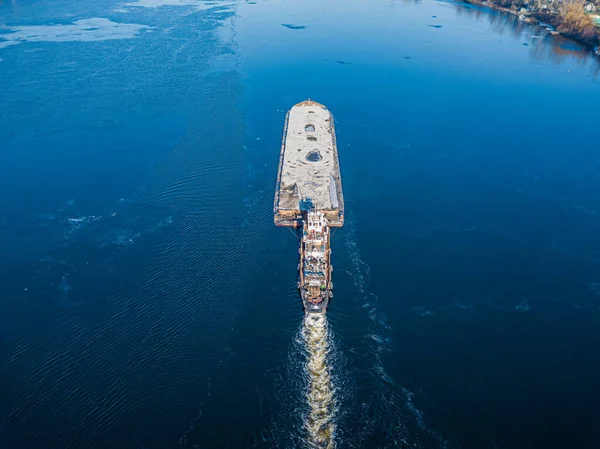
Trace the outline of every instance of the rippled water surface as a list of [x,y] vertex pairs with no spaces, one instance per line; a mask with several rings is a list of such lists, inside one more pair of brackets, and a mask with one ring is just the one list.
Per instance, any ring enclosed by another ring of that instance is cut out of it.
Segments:
[[[6,0],[0,4],[0,383],[0,448],[300,448],[595,448],[598,437],[600,286],[600,144],[596,111],[600,102],[600,62],[572,42],[490,10],[451,2],[282,0],[234,2],[188,0],[78,1]],[[326,319],[305,319],[296,289],[297,236],[272,224],[272,202],[285,110],[309,97],[328,105],[335,117],[347,212],[346,226],[332,233],[335,291]]]

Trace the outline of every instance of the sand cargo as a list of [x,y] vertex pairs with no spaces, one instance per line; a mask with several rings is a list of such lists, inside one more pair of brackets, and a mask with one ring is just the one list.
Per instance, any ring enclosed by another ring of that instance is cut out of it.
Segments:
[[344,202],[333,118],[329,110],[322,104],[308,100],[293,106],[286,117],[282,143],[274,204],[274,212],[275,224],[279,226],[302,226],[303,214],[314,208],[324,213],[330,227],[342,227],[344,220]]

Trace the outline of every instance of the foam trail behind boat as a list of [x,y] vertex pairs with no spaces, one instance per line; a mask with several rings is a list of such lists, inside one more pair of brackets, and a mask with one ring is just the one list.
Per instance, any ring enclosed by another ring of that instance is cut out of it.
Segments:
[[335,407],[333,394],[334,390],[332,385],[330,369],[328,364],[330,347],[327,318],[325,314],[306,313],[304,319],[302,332],[306,350],[306,364],[305,369],[308,380],[307,398],[309,406],[309,411],[305,425],[307,433],[307,444],[309,448],[320,449],[334,447],[334,435],[335,431],[334,418]]

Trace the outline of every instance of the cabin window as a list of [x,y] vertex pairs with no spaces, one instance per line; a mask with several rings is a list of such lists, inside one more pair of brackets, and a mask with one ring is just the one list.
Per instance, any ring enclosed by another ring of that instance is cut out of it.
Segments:
[[315,132],[315,126],[311,124],[306,124],[304,130],[305,128],[305,132]]
[[317,139],[315,136],[307,136],[307,140],[314,142],[318,140]]

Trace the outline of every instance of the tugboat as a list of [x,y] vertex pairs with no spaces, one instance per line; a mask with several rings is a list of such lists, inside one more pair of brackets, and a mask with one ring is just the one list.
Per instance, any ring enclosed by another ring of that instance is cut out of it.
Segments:
[[300,250],[299,279],[298,285],[305,310],[310,313],[325,313],[329,300],[332,296],[332,283],[331,278],[332,268],[330,258],[331,251],[330,246],[330,230],[324,213],[312,208],[307,212],[304,220]]

